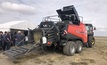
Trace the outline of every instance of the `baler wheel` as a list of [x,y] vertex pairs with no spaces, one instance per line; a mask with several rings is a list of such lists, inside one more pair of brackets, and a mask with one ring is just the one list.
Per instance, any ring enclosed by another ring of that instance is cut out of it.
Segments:
[[66,55],[71,56],[75,54],[76,49],[75,42],[71,41],[66,42],[68,43],[63,47],[63,53]]
[[76,52],[79,53],[81,52],[83,47],[83,43],[81,41],[77,41],[75,42],[76,44]]

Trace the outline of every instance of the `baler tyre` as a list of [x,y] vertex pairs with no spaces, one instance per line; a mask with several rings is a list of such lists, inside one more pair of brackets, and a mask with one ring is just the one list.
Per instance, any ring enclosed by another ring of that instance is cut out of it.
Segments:
[[83,45],[82,41],[77,41],[75,42],[76,46],[76,52],[79,53],[82,51]]
[[72,41],[68,41],[68,42],[63,48],[63,53],[66,55],[70,56],[74,55],[76,50],[75,43]]
[[90,36],[89,35],[88,46],[90,48],[92,48],[95,43],[95,41],[94,37]]

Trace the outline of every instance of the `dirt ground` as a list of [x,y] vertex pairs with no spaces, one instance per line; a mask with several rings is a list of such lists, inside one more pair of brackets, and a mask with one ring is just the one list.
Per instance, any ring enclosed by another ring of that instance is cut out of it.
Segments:
[[1,53],[3,52],[0,52],[0,65],[107,65],[107,37],[96,37],[96,43],[94,47],[92,48],[83,48],[83,51],[81,53],[77,54],[77,53],[73,56],[67,56],[62,54],[64,53],[58,52],[53,51],[51,52],[37,53],[33,53],[27,56],[20,58],[15,59],[11,59],[6,56]]

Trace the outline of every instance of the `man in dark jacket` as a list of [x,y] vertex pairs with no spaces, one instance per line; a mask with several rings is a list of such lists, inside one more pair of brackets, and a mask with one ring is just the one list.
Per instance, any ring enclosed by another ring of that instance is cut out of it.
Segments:
[[3,35],[3,51],[5,51],[6,45],[6,38],[7,32],[5,31]]
[[6,50],[10,49],[11,43],[12,42],[11,39],[11,33],[9,32],[7,32],[7,37],[6,35],[7,43],[6,48],[7,46]]
[[4,32],[0,31],[0,48],[3,49],[2,45],[3,47],[3,33]]
[[24,40],[25,36],[21,31],[17,31],[19,32],[15,35],[15,45],[21,46],[24,45]]
[[4,51],[10,49],[10,43],[11,45],[10,41],[11,43],[11,37],[10,32],[5,32],[3,35],[3,39],[4,43],[3,48]]

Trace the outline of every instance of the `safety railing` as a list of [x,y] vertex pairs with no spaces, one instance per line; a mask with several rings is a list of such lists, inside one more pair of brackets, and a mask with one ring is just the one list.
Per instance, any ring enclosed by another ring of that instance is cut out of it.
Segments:
[[43,18],[42,21],[43,22],[51,21],[56,22],[60,22],[61,20],[58,15],[54,15],[52,16],[48,16]]

